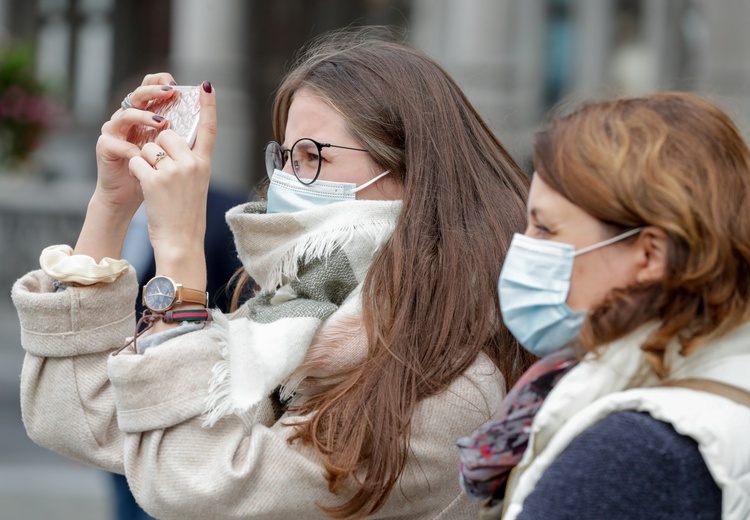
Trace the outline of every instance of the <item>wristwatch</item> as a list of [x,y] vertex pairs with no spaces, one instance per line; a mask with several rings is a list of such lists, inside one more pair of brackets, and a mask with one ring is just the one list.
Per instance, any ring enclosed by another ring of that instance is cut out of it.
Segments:
[[184,303],[192,303],[207,307],[208,301],[208,293],[194,289],[187,288],[181,285],[176,283],[170,278],[166,276],[159,275],[154,277],[144,286],[142,294],[142,304],[151,311],[157,313],[162,313],[168,311],[176,305]]

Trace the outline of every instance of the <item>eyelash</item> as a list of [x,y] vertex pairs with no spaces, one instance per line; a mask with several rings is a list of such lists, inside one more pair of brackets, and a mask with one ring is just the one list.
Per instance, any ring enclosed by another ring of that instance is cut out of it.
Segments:
[[533,226],[538,232],[538,234],[543,235],[547,235],[551,234],[551,232],[546,226],[539,224],[533,224]]

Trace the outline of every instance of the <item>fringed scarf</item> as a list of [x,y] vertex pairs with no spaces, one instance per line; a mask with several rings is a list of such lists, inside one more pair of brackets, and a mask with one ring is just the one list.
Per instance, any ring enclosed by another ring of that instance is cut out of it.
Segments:
[[318,208],[287,214],[265,214],[265,202],[248,203],[227,212],[227,221],[233,232],[240,260],[259,288],[256,294],[227,320],[225,316],[217,315],[212,329],[221,347],[223,359],[215,367],[210,384],[206,424],[211,426],[222,417],[234,413],[249,424],[255,406],[283,383],[282,398],[288,397],[303,385],[305,378],[334,376],[364,359],[367,345],[361,330],[361,285],[376,253],[391,236],[401,210],[401,201],[346,201]]

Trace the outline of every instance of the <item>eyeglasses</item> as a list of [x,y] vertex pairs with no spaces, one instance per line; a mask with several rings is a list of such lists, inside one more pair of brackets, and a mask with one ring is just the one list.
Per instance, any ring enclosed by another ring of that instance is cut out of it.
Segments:
[[292,169],[299,182],[305,185],[309,185],[316,181],[319,175],[321,167],[321,157],[320,153],[323,148],[336,148],[366,152],[367,150],[343,146],[333,145],[329,143],[320,143],[310,138],[301,138],[294,143],[290,149],[284,149],[276,141],[269,141],[264,148],[265,163],[269,180],[276,169],[282,170],[290,156],[292,161]]

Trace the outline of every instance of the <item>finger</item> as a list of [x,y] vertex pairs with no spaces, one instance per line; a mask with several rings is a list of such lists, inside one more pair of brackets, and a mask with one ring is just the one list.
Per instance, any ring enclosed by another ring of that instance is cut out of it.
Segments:
[[141,151],[140,156],[144,159],[155,169],[160,162],[167,160],[172,161],[172,159],[166,151],[161,147],[154,143],[146,143]]
[[197,155],[207,162],[210,162],[216,138],[217,130],[217,119],[215,90],[209,81],[204,81],[200,93],[200,116],[196,141],[193,150]]
[[162,73],[149,74],[145,76],[143,80],[141,85],[166,85],[170,84],[175,85],[177,84],[172,75],[165,72],[160,72]]
[[128,159],[137,156],[141,153],[140,149],[135,145],[127,141],[108,135],[101,135],[97,142],[97,156],[107,160]]
[[178,161],[190,160],[194,155],[184,138],[174,131],[170,129],[163,130],[165,131],[160,132],[155,141],[156,145],[157,145],[167,152],[169,156]]
[[136,125],[143,125],[160,130],[164,128],[167,124],[162,116],[156,115],[150,112],[136,109],[129,109],[127,110],[121,110],[102,126],[101,131],[102,135],[107,135],[116,137],[122,139],[126,139],[130,128]]
[[152,100],[165,100],[170,98],[176,93],[171,85],[150,85],[148,86],[141,86],[137,88],[132,92],[128,94],[128,101],[133,108],[142,110],[145,109]]
[[151,164],[139,155],[131,158],[129,162],[129,169],[131,173],[139,182],[142,188],[152,180],[155,172]]

